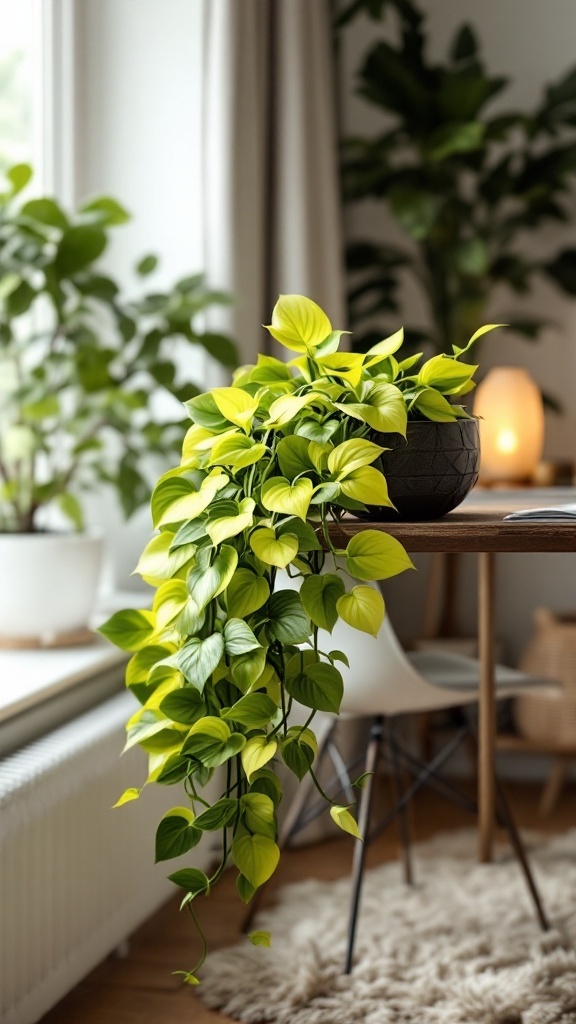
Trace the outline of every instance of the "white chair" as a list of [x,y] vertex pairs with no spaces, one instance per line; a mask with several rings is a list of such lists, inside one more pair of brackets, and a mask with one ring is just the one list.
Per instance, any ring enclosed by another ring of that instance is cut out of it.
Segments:
[[[398,802],[384,824],[399,814],[403,847],[405,878],[409,883],[412,877],[406,809],[408,802],[421,786],[433,780],[448,795],[456,796],[472,810],[477,810],[475,803],[462,795],[444,781],[437,783],[436,774],[469,730],[467,726],[428,767],[420,764],[416,780],[406,793],[401,793],[400,760],[413,770],[417,759],[398,745],[394,732],[394,723],[401,716],[477,704],[479,689],[479,664],[475,659],[438,651],[407,654],[401,647],[387,615],[377,638],[357,631],[339,619],[332,634],[319,630],[319,648],[325,651],[339,649],[347,655],[349,666],[338,664],[344,680],[344,695],[341,707],[341,717],[366,717],[373,720],[367,749],[365,771],[369,774],[362,794],[358,822],[364,841],[357,841],[354,854],[352,899],[345,973],[351,971],[372,799],[374,771],[383,752],[385,738],[396,781]],[[521,841],[502,790],[498,785],[499,821],[507,830],[527,883],[542,929],[548,929],[548,922]],[[555,684],[502,666],[496,666],[496,693],[498,699],[516,696],[525,689]],[[313,786],[303,783],[287,816],[280,838],[281,845],[285,845],[301,825]],[[322,717],[318,728],[319,760],[330,746],[335,721]],[[280,585],[299,589],[299,582],[284,577]],[[338,772],[344,791],[349,792],[349,780],[343,780],[341,766]],[[384,737],[384,721],[389,725],[388,736]],[[354,586],[357,582],[347,577],[347,586]]]

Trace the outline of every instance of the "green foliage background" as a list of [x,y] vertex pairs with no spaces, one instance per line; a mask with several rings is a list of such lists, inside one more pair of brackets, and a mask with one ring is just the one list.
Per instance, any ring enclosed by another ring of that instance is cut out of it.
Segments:
[[[236,365],[236,348],[228,337],[203,330],[200,315],[213,303],[227,302],[227,296],[206,288],[201,274],[183,278],[167,291],[153,291],[134,301],[125,300],[116,281],[101,269],[113,230],[130,219],[120,202],[106,195],[86,202],[73,214],[49,196],[23,200],[21,194],[32,177],[31,167],[22,163],[9,169],[0,203],[0,529],[32,532],[38,525],[38,511],[51,502],[58,502],[62,511],[79,529],[83,523],[79,494],[85,489],[109,483],[117,489],[126,516],[149,499],[151,486],[143,467],[151,453],[164,457],[179,450],[183,429],[180,403],[199,392],[179,371],[178,346],[199,346],[228,368]],[[174,397],[173,414],[158,413],[154,398],[160,390]],[[158,259],[150,254],[139,261],[136,270],[141,277],[154,273]]]
[[535,109],[492,114],[492,102],[505,94],[509,79],[489,73],[482,56],[481,45],[473,26],[465,24],[456,32],[444,62],[433,62],[428,53],[425,15],[414,0],[355,0],[343,8],[338,21],[341,32],[356,17],[363,14],[386,29],[386,38],[379,38],[367,52],[357,72],[357,93],[382,115],[382,129],[373,137],[353,136],[345,139],[342,170],[346,201],[354,204],[369,199],[384,203],[406,235],[406,246],[357,239],[347,248],[351,324],[358,332],[355,343],[363,351],[389,330],[398,310],[398,288],[402,275],[408,274],[424,296],[428,327],[407,324],[407,340],[417,346],[427,344],[440,353],[470,334],[485,317],[496,287],[504,284],[519,301],[497,315],[528,340],[537,338],[546,320],[523,313],[522,302],[538,274],[554,282],[564,294],[576,295],[576,247],[565,248],[545,260],[531,255],[529,243],[546,225],[570,222],[576,158],[576,67],[547,87]]

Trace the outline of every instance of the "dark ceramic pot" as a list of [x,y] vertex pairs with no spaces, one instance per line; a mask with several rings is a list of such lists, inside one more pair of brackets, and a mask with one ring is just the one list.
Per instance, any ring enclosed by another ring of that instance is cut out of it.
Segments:
[[369,507],[370,519],[415,521],[441,518],[460,504],[478,479],[480,460],[480,447],[478,421],[473,418],[444,423],[438,423],[425,420],[409,422],[406,440],[397,434],[376,434],[372,439],[390,450],[383,453],[377,465],[382,469],[387,481],[389,495],[397,509]]

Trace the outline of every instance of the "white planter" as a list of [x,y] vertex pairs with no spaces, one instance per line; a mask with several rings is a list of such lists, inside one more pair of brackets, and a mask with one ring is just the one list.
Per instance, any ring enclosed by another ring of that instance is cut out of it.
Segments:
[[103,538],[96,534],[52,533],[40,534],[6,534],[0,534],[0,641],[13,641],[24,647],[27,640],[33,646],[55,642],[61,634],[72,634],[87,627],[95,605],[100,577],[103,549]]

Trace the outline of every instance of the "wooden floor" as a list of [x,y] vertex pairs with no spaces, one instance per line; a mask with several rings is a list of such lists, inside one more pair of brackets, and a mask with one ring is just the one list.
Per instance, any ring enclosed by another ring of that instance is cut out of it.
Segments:
[[[171,973],[175,969],[190,968],[198,952],[188,916],[179,912],[176,899],[170,901],[131,938],[128,955],[123,959],[109,958],[95,970],[68,996],[43,1019],[43,1024],[218,1024],[230,1019],[204,1008],[195,990],[181,984]],[[347,838],[338,839],[285,852],[277,875],[266,896],[267,902],[274,899],[274,889],[279,885],[309,876],[328,880],[347,874],[350,869],[352,845]],[[519,825],[553,834],[576,826],[576,803],[573,789],[565,792],[553,813],[545,821],[538,817],[537,808],[540,789],[533,786],[516,784],[507,788]],[[233,877],[226,877],[205,902],[201,915],[211,948],[232,944],[238,939],[242,909],[237,898]],[[470,826],[470,815],[426,792],[418,802],[413,815],[415,839],[424,839],[440,831]],[[398,850],[395,833],[391,830],[368,849],[368,866],[396,858]]]

